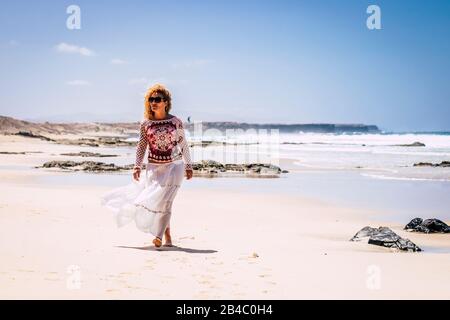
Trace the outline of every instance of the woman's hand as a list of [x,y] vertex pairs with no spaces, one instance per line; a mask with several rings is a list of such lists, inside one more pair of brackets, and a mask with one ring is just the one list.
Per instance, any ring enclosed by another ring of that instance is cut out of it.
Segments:
[[187,180],[191,179],[193,175],[193,170],[189,169],[186,169],[186,176]]
[[139,181],[140,176],[140,172],[141,172],[140,168],[134,168],[133,173],[133,179],[137,181]]

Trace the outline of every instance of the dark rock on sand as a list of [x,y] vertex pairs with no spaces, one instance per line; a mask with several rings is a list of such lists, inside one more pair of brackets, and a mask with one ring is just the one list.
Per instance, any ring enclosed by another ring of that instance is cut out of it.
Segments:
[[439,167],[450,167],[450,161],[442,161],[440,164],[438,163],[435,164],[427,162],[422,162],[416,163],[412,166],[422,166]]
[[72,156],[89,157],[116,157],[119,155],[112,155],[104,154],[89,152],[85,152],[81,151],[83,152],[73,153],[62,153],[61,155],[68,156]]
[[389,228],[385,227],[374,228],[366,226],[353,236],[349,241],[357,241],[368,240],[368,243],[371,244],[396,249],[404,251],[414,251],[412,252],[422,251],[420,248],[408,239],[402,238],[394,232]]
[[210,160],[204,160],[193,164],[194,175],[232,175],[233,173],[251,176],[265,176],[278,177],[280,173],[284,172],[278,167],[271,164],[254,163],[250,164],[222,164],[216,161]]
[[433,219],[428,219],[424,220],[420,218],[416,218],[412,220],[403,228],[408,231],[427,233],[450,233],[450,228],[447,224],[440,220],[432,218]]
[[30,131],[20,131],[14,134],[17,135],[32,138],[36,138],[48,141],[54,141],[53,139],[46,137],[42,135],[36,134],[34,134]]
[[[283,172],[279,167],[269,164],[262,164],[258,163],[250,164],[224,164],[211,160],[204,160],[193,164],[193,172],[194,176],[205,176],[210,177],[229,176],[260,177],[279,177],[279,174]],[[98,172],[106,172],[128,170],[133,170],[134,165],[119,166],[112,164],[107,164],[102,162],[86,161],[79,162],[73,161],[51,161],[43,164],[43,166],[38,168],[58,168],[64,170]]]
[[36,167],[39,168],[57,168],[65,170],[76,171],[101,172],[111,172],[129,170],[133,168],[132,164],[124,166],[118,166],[112,163],[108,164],[102,162],[86,161],[79,162],[71,161],[52,161],[44,163],[42,167]]
[[34,153],[44,153],[41,151],[29,151],[17,152],[13,152],[4,151],[0,152],[0,154],[15,155],[20,154],[22,155]]
[[7,154],[11,155],[18,154],[27,154],[24,152],[0,152],[0,154]]
[[416,142],[418,141],[414,142],[410,144],[404,144],[394,145],[396,146],[411,147],[425,147],[426,145],[424,143],[420,142]]

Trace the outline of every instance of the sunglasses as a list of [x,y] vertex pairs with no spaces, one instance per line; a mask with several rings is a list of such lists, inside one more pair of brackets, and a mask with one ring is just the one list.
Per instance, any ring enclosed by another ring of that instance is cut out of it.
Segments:
[[162,97],[158,96],[159,97],[150,97],[149,100],[150,103],[154,102],[159,103],[161,103],[159,102],[166,100]]

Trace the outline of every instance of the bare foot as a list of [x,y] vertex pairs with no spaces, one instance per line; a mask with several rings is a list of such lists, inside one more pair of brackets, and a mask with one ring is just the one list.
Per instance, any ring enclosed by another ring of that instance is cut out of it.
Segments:
[[165,237],[165,241],[164,246],[173,246],[169,228],[166,228],[164,235]]
[[160,238],[156,237],[152,242],[153,242],[154,246],[158,248],[161,247],[162,243],[162,240]]

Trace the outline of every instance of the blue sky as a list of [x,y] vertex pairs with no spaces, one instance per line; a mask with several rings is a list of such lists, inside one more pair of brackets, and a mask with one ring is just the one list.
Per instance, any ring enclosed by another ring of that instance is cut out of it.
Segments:
[[[145,1],[19,1],[1,1],[0,20],[0,114],[22,119],[107,120],[138,121],[142,117],[143,93],[148,86],[156,82],[165,83],[173,94],[173,113],[180,117],[206,121],[241,121],[255,123],[362,123],[379,125],[382,129],[399,131],[450,130],[450,1],[361,1],[355,0],[277,1],[273,0]],[[73,3],[81,8],[81,30],[71,30],[66,27],[66,8]],[[367,8],[372,3],[381,8],[381,30],[369,30],[366,26]]]

